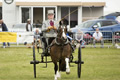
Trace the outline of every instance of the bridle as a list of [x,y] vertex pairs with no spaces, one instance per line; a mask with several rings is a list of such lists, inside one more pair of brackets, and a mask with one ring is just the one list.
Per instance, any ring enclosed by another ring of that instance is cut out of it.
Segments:
[[63,25],[64,26],[61,26],[59,27],[57,33],[58,31],[58,34],[56,38],[55,39],[55,43],[58,45],[65,45],[69,43],[69,40],[68,40],[66,35],[67,31],[67,27]]

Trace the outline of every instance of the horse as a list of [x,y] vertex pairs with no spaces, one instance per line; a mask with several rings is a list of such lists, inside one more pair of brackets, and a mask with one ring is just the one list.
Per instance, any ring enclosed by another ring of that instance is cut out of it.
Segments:
[[[54,80],[57,80],[57,78],[61,77],[60,71],[61,72],[62,71],[66,71],[66,74],[69,74],[70,72],[69,61],[70,55],[71,57],[72,49],[70,43],[68,40],[66,35],[67,31],[67,27],[65,26],[59,26],[58,30],[57,31],[57,37],[53,40],[52,45],[50,48],[50,54],[52,61],[54,64],[54,69],[55,73]],[[57,62],[59,62],[59,68],[58,66]],[[59,69],[59,72],[58,70]]]

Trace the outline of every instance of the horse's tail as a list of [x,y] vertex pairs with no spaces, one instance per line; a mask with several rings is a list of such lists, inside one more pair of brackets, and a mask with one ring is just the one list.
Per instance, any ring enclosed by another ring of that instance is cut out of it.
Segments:
[[59,64],[59,71],[66,71],[66,64],[65,59],[60,59]]

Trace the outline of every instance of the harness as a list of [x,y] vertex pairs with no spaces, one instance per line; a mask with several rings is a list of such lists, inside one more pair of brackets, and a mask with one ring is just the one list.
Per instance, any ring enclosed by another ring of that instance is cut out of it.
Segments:
[[59,47],[60,46],[66,45],[70,43],[68,39],[64,42],[66,43],[60,44],[62,43],[57,42],[57,38],[55,38],[55,45],[56,43]]
[[[61,49],[63,49],[65,45],[69,44],[71,47],[72,48],[70,41],[67,39],[69,38],[65,39],[60,38],[60,35],[57,35],[57,36],[54,40],[49,46],[49,51],[51,47],[55,45],[60,46],[61,46]],[[62,26],[63,28],[62,27],[63,32],[64,32],[64,28],[66,28]],[[64,33],[62,33],[62,37],[63,36],[66,34]],[[65,41],[64,42],[64,40],[65,40]]]
[[48,50],[50,50],[51,47],[55,45],[62,46],[69,44],[71,45],[68,39],[64,42],[66,43],[60,44],[62,43],[57,42],[57,38],[59,37],[55,38],[54,42],[52,42],[49,46]]

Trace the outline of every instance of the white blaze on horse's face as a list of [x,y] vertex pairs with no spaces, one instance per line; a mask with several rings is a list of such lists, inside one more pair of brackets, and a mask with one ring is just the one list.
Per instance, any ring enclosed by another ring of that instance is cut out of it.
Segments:
[[63,33],[62,31],[62,37],[65,39],[67,39],[67,37],[64,30],[65,28],[65,26],[63,27],[62,28]]

